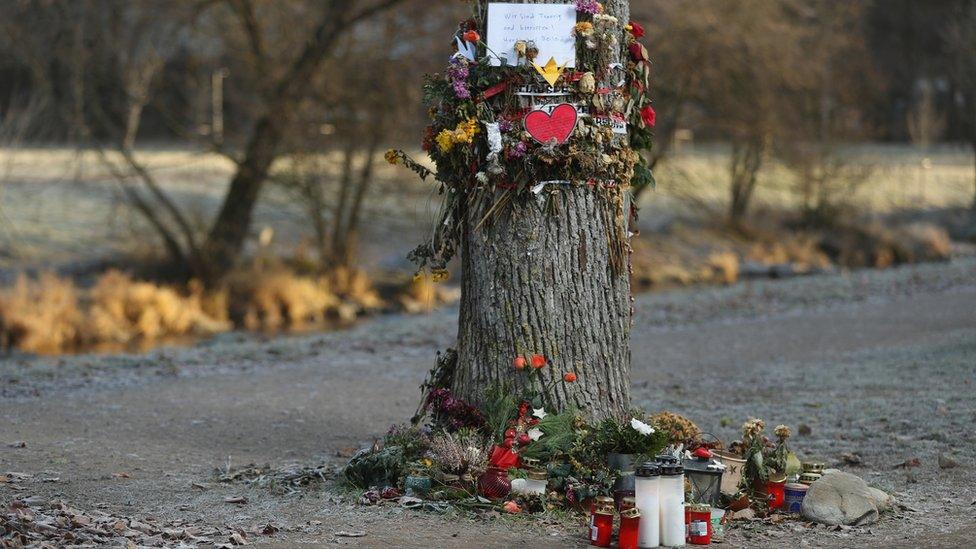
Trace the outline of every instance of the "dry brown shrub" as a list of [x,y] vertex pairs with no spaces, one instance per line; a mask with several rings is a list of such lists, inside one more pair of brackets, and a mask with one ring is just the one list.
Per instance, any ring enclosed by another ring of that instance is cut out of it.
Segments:
[[351,302],[365,310],[377,309],[383,306],[383,302],[366,273],[359,269],[353,269],[346,267],[337,267],[327,276],[333,290],[346,301]]
[[734,253],[730,252],[717,252],[711,254],[706,261],[706,272],[702,275],[715,282],[728,285],[735,284],[738,280],[740,269],[740,264],[738,256]]
[[232,319],[251,330],[275,330],[289,328],[298,328],[323,321],[330,310],[338,306],[342,301],[331,291],[327,280],[300,276],[281,267],[266,271],[241,271],[233,273],[227,280],[228,297]]
[[944,229],[928,223],[915,223],[905,226],[892,228],[876,222],[862,224],[852,223],[832,228],[823,234],[821,246],[838,264],[849,267],[867,267],[884,268],[899,264],[926,261],[938,261],[950,259],[951,253],[951,239]]
[[413,279],[400,290],[397,301],[404,312],[411,314],[426,313],[441,305],[457,301],[460,296],[460,290],[454,287],[446,286],[445,284],[432,281],[430,277],[422,276]]
[[282,264],[276,264],[263,269],[240,270],[227,277],[225,297],[230,316],[236,323],[253,330],[303,329],[333,319],[349,321],[366,312],[382,308],[384,303],[368,277],[363,271],[343,268],[338,268],[325,275],[313,276],[300,275]]
[[160,286],[148,282],[134,281],[128,275],[113,270],[101,275],[90,293],[89,321],[84,324],[85,339],[99,343],[109,342],[126,343],[134,340],[153,341],[168,337],[188,335],[205,335],[227,330],[231,326],[218,318],[214,318],[204,311],[199,294],[191,294],[185,297],[172,288]]
[[17,348],[27,352],[42,354],[51,354],[76,346],[80,339],[79,329],[83,316],[79,308],[77,293],[73,283],[59,278],[51,273],[44,273],[38,279],[33,280],[24,275],[19,276],[15,285],[0,292],[0,348]]
[[0,339],[5,347],[40,354],[49,354],[137,342],[150,343],[166,338],[193,335],[207,335],[230,329],[231,325],[221,317],[208,314],[203,308],[204,294],[201,290],[184,295],[172,288],[134,280],[118,271],[110,271],[100,276],[92,290],[78,290],[72,281],[47,273],[34,280],[21,276],[13,287],[0,293]]

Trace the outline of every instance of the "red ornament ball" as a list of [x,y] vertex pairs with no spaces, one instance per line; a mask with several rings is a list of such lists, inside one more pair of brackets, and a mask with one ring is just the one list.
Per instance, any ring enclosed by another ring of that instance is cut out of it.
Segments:
[[538,354],[534,354],[531,359],[531,364],[532,368],[536,369],[540,369],[546,366],[547,360],[545,356]]
[[513,364],[514,368],[518,370],[523,370],[526,368],[527,362],[523,356],[519,356],[514,359]]

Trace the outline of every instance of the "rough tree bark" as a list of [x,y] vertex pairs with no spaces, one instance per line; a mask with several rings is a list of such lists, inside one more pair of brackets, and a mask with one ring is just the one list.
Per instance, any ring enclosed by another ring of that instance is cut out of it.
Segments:
[[[461,244],[462,264],[462,287],[458,339],[458,360],[453,378],[453,391],[461,397],[478,403],[486,388],[498,381],[510,382],[528,377],[513,375],[512,361],[515,356],[541,354],[551,359],[553,365],[542,370],[547,385],[561,378],[564,372],[577,372],[578,382],[571,384],[556,383],[546,396],[546,408],[564,409],[574,406],[593,418],[624,414],[629,407],[630,332],[632,313],[628,256],[614,258],[616,248],[612,242],[626,207],[619,195],[605,195],[584,186],[561,189],[555,199],[556,212],[544,211],[539,202],[518,200],[489,223],[481,223],[489,206],[471,206],[465,214]],[[617,16],[623,26],[629,19],[628,0],[605,0],[606,13]],[[522,3],[552,3],[528,0]]]

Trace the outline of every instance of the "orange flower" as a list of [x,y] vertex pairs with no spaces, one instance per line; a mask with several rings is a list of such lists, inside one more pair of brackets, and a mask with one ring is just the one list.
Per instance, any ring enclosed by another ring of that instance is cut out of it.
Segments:
[[513,364],[514,368],[518,370],[524,370],[527,364],[526,360],[523,356],[519,356],[514,359]]
[[480,36],[478,32],[474,30],[469,30],[463,34],[463,39],[468,42],[475,43],[480,42]]
[[564,381],[568,383],[572,383],[576,381],[577,380],[577,376],[575,373],[571,372],[566,372],[563,377]]
[[540,369],[546,366],[547,359],[542,355],[536,354],[531,357],[531,364],[532,368],[536,369]]
[[506,512],[515,514],[521,512],[520,506],[514,501],[506,501],[503,506],[503,508]]

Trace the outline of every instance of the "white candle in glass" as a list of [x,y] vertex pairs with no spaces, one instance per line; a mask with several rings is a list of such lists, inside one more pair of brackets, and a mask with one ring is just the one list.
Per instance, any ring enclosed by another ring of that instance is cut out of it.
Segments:
[[653,463],[644,463],[635,470],[635,503],[641,514],[638,528],[638,547],[643,548],[655,548],[660,546],[660,471],[659,466]]
[[661,522],[660,528],[661,534],[661,545],[669,547],[680,547],[685,545],[684,502],[684,481],[683,468],[679,465],[669,465],[661,466],[660,504]]

